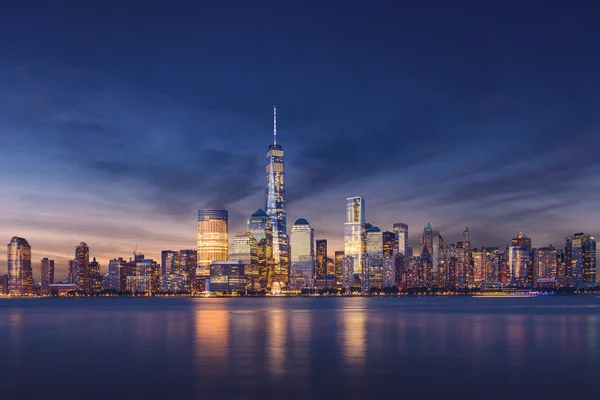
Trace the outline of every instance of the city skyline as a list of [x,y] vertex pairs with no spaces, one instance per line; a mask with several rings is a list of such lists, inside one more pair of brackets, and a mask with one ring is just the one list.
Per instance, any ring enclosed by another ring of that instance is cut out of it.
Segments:
[[[362,196],[369,207],[366,221],[387,232],[399,221],[410,225],[409,246],[418,248],[419,233],[429,220],[448,243],[457,243],[465,226],[471,231],[471,248],[486,246],[504,247],[518,231],[532,237],[533,247],[563,247],[565,238],[579,231],[596,236],[599,215],[594,200],[600,192],[598,149],[598,60],[586,56],[596,43],[586,32],[593,26],[593,13],[578,9],[544,8],[544,18],[515,20],[512,11],[469,8],[471,12],[390,5],[388,12],[349,6],[342,22],[335,7],[306,5],[291,21],[285,6],[273,4],[270,18],[257,10],[212,4],[185,15],[171,15],[151,2],[143,10],[127,1],[117,7],[105,3],[97,10],[111,16],[111,30],[98,29],[96,15],[77,3],[66,9],[40,5],[40,15],[31,15],[29,7],[11,6],[0,18],[6,40],[1,43],[0,129],[6,138],[0,151],[1,184],[6,194],[0,201],[0,235],[6,243],[15,235],[31,243],[35,282],[40,282],[39,261],[45,257],[54,260],[57,279],[65,278],[74,247],[84,240],[105,271],[111,258],[132,256],[134,247],[156,261],[164,249],[195,249],[197,209],[226,209],[229,213],[229,239],[244,231],[249,214],[264,207],[264,154],[271,139],[270,107],[277,103],[280,120],[277,142],[285,148],[287,201],[285,207],[288,220],[308,219],[317,239],[328,239],[329,257],[343,248],[343,202],[346,197]],[[540,16],[538,7],[523,3],[518,12],[525,16]],[[130,20],[147,22],[131,33]],[[217,26],[210,22],[220,15],[226,22]],[[7,270],[6,259],[0,258],[0,270]],[[493,24],[499,18],[511,24]]]

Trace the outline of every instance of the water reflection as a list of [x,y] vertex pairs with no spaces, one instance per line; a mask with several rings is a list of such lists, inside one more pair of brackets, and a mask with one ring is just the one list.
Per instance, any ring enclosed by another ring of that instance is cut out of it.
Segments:
[[206,310],[198,308],[195,312],[195,364],[199,375],[210,376],[214,375],[219,376],[225,375],[228,362],[229,350],[229,313],[226,309],[217,310]]
[[285,363],[286,359],[285,354],[286,349],[287,317],[283,310],[277,309],[273,310],[269,310],[268,323],[268,341],[267,346],[269,371],[272,376],[277,376],[282,375],[285,371]]
[[[230,398],[293,399],[332,398],[445,397],[452,393],[467,393],[508,396],[517,393],[534,397],[568,397],[573,391],[573,382],[594,382],[600,372],[598,308],[576,306],[597,299],[574,297],[536,300],[518,308],[507,307],[505,300],[481,302],[450,299],[431,300],[415,299],[224,299],[163,301],[159,299],[142,300],[70,301],[45,301],[24,307],[17,301],[0,304],[0,383],[4,398],[34,398],[36,387],[28,382],[33,378],[37,384],[49,387],[69,377],[69,393],[87,393],[93,388],[92,398]],[[578,395],[591,398],[593,385],[577,388]],[[108,371],[111,385],[97,385],[97,379]],[[561,307],[526,307],[544,302],[565,304]],[[510,391],[494,390],[499,385]]]
[[365,361],[367,341],[366,328],[366,323],[367,317],[364,309],[348,309],[341,312],[342,320],[342,324],[340,328],[343,340],[342,345],[342,355],[348,367],[354,372],[362,370],[364,366]]

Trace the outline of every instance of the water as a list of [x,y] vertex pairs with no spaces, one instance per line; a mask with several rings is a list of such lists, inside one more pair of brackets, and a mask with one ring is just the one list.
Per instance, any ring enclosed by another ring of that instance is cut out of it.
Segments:
[[0,300],[0,399],[56,398],[69,399],[348,399],[425,397],[430,398],[505,398],[597,396],[600,373],[600,299],[586,296],[556,297],[528,299],[406,298],[279,298],[217,299],[46,299]]

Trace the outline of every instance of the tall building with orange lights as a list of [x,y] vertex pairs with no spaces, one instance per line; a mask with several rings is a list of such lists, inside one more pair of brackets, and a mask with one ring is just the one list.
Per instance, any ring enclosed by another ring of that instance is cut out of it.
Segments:
[[224,261],[228,260],[228,211],[224,210],[210,209],[200,209],[198,212],[197,235],[197,253],[198,271],[200,275],[208,276],[210,273],[210,266],[213,261]]

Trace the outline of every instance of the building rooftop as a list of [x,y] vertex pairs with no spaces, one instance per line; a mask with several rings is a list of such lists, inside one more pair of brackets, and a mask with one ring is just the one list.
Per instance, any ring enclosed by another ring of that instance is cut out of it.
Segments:
[[294,225],[309,225],[308,221],[306,219],[302,218],[301,218],[295,221]]
[[251,217],[260,217],[265,216],[267,215],[265,211],[261,209],[260,209],[253,213]]

